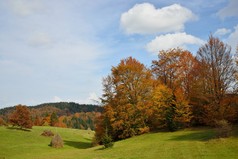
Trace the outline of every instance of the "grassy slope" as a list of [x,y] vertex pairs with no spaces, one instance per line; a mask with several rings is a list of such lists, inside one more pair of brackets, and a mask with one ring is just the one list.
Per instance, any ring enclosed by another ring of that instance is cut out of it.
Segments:
[[[34,127],[31,132],[27,132],[14,129],[8,129],[4,127],[0,127],[0,158],[4,157],[7,159],[23,159],[41,159],[45,158],[58,159],[73,159],[77,158],[86,159],[108,159],[112,158],[117,159],[147,159],[172,158],[180,159],[195,158],[212,158],[216,159],[223,158],[238,158],[238,137],[234,136],[227,139],[211,139],[214,134],[212,130],[204,129],[191,130],[187,129],[187,130],[170,133],[166,132],[154,133],[139,136],[115,143],[114,147],[110,149],[104,149],[100,146],[98,147],[90,148],[91,144],[90,144],[93,133],[92,131],[46,127]],[[39,136],[46,129],[50,129],[54,132],[58,132],[62,137],[65,143],[63,149],[55,149],[48,146],[50,142],[50,138]]]

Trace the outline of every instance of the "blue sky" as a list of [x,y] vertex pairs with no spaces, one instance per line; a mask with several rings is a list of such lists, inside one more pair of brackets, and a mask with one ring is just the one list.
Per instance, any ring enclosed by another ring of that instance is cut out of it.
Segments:
[[112,66],[116,66],[121,59],[132,56],[149,67],[152,60],[156,59],[159,50],[175,47],[180,47],[190,50],[194,55],[202,44],[206,42],[211,33],[233,47],[233,53],[238,43],[238,0],[152,0],[148,1],[134,0],[97,0],[93,1],[83,0],[0,0],[0,108],[18,104],[33,105],[48,102],[70,101],[80,103],[93,103],[93,100],[101,96],[102,92],[102,88],[101,84],[102,78],[109,74]]

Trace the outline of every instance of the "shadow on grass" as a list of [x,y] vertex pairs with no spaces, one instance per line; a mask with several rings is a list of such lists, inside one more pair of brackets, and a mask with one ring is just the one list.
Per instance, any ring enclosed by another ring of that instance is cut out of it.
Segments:
[[64,144],[78,149],[85,149],[93,147],[91,146],[93,145],[89,142],[80,142],[72,141],[64,140]]
[[107,150],[111,149],[111,147],[107,148],[105,148],[104,146],[102,147],[101,147],[95,150],[96,151],[100,151],[105,150],[108,149]]
[[31,132],[31,130],[30,129],[26,129],[17,127],[7,127],[7,129],[14,130],[18,130],[27,132]]
[[91,142],[93,140],[90,138],[85,138],[84,136],[84,139]]
[[215,132],[211,130],[208,131],[194,132],[182,135],[178,135],[174,136],[170,139],[168,140],[181,141],[207,141],[211,139],[214,139],[215,137]]
[[232,136],[238,138],[238,125],[233,125],[232,130]]

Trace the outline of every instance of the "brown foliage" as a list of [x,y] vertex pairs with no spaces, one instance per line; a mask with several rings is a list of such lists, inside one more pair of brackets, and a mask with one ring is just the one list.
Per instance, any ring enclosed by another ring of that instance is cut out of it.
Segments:
[[15,107],[15,111],[10,115],[10,122],[13,126],[17,126],[21,128],[21,129],[24,128],[32,128],[32,123],[29,109],[25,106],[21,105],[19,105]]
[[[212,100],[218,104],[223,97],[227,92],[228,89],[231,88],[231,84],[233,83],[235,79],[234,78],[235,70],[231,53],[231,48],[227,45],[225,44],[217,38],[216,38],[211,35],[209,38],[208,42],[201,47],[200,48],[198,52],[196,57],[199,61],[200,65],[200,73],[201,71],[200,77],[204,84],[203,88],[205,93],[210,95],[211,98],[212,96]],[[203,72],[206,71],[205,73]]]
[[150,117],[150,123],[152,124],[152,128],[154,129],[163,128],[168,128],[171,130],[176,129],[182,126],[186,126],[190,121],[192,117],[192,113],[189,104],[188,106],[188,102],[185,98],[181,89],[177,89],[173,94],[173,91],[164,85],[161,84],[154,88],[153,96],[152,101],[153,99],[153,107],[151,108],[152,112],[151,116]]
[[49,115],[45,117],[44,117],[42,121],[41,125],[45,126],[49,126],[51,121],[50,115]]
[[105,105],[105,110],[103,115],[104,129],[107,127],[108,131],[114,139],[121,139],[130,137],[145,132],[146,125],[146,121],[148,117],[146,113],[152,91],[152,87],[153,81],[151,72],[145,66],[135,59],[129,56],[129,58],[122,60],[118,66],[112,68],[112,74],[104,79],[103,83],[104,87],[103,101]]
[[219,106],[215,105],[215,103],[210,103],[209,105],[205,105],[204,108],[204,113],[205,113],[203,117],[204,123],[206,123],[208,125],[215,126],[216,121],[219,120],[225,120],[232,123],[233,122],[238,119],[235,118],[237,114],[238,102],[238,100],[237,95],[226,95],[221,101]]
[[[214,125],[215,121],[224,119],[230,122],[235,122],[237,117],[238,107],[235,89],[235,73],[237,73],[234,63],[230,53],[230,47],[218,39],[210,36],[208,42],[201,47],[195,58],[189,51],[180,49],[172,49],[165,51],[159,51],[158,60],[152,61],[152,71],[148,69],[138,61],[131,57],[121,60],[118,66],[112,68],[110,75],[103,79],[103,92],[102,102],[104,105],[104,111],[96,128],[96,136],[99,140],[107,132],[111,135],[114,140],[122,139],[147,132],[152,129],[164,128],[166,127],[173,131],[180,127],[188,126],[192,123],[196,125],[203,124]],[[232,97],[234,94],[235,98]]]
[[105,133],[105,125],[110,125],[103,122],[107,120],[101,115],[102,116],[97,117],[96,122],[95,132],[95,136],[92,143],[94,146],[98,144],[102,144],[102,138]]
[[165,51],[163,50],[159,52],[158,56],[158,60],[153,60],[152,63],[152,70],[154,74],[155,74],[158,80],[162,82],[165,85],[174,91],[175,90],[179,88],[180,89],[182,88],[184,92],[186,97],[188,97],[191,93],[193,84],[194,76],[194,70],[197,64],[197,62],[195,58],[189,51],[180,49],[181,48],[176,48],[178,49],[172,49]]
[[34,120],[34,125],[36,126],[40,126],[42,122],[41,118],[37,115]]
[[6,123],[2,117],[0,115],[0,126],[3,126],[4,125],[5,127]]
[[[209,38],[208,42],[201,47],[200,48],[197,54],[197,58],[200,64],[198,72],[199,72],[198,77],[201,81],[200,88],[200,92],[202,92],[203,98],[207,101],[204,108],[204,115],[205,123],[211,125],[216,120],[220,120],[224,119],[233,118],[235,113],[232,107],[229,106],[229,99],[227,99],[226,94],[228,94],[228,91],[231,91],[235,81],[235,75],[236,71],[231,54],[231,48],[225,44],[217,38],[215,38],[211,35]],[[229,115],[226,114],[229,113]]]

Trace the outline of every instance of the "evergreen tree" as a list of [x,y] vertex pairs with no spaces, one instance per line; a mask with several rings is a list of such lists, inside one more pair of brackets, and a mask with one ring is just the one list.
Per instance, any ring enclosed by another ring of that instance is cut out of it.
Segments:
[[53,112],[50,117],[50,125],[52,126],[56,126],[54,125],[58,122],[58,118],[55,112]]

